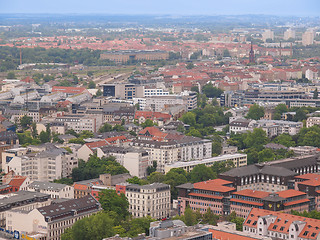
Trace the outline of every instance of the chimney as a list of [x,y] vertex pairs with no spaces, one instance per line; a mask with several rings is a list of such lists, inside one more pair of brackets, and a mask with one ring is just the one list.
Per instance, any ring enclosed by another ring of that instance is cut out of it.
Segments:
[[111,182],[112,178],[111,174],[100,174],[99,176],[99,180],[102,181],[103,185],[110,186],[111,186]]

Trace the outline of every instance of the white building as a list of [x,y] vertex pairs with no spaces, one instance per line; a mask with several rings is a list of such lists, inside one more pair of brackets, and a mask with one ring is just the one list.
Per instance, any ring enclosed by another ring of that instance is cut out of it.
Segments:
[[306,126],[307,128],[311,127],[315,125],[320,125],[320,117],[309,117],[306,121]]
[[306,31],[306,32],[302,34],[302,45],[306,46],[308,45],[312,45],[314,42],[314,31],[310,30]]
[[290,29],[287,29],[284,33],[284,40],[289,40],[290,38],[295,39],[296,35],[296,33],[294,29],[293,31],[290,27]]
[[59,117],[57,117],[55,121],[64,123],[64,124],[67,128],[72,129],[78,133],[79,133],[86,130],[93,132],[96,132],[99,128],[101,126],[102,122],[100,123],[99,119],[95,116],[90,116],[84,115],[78,114],[80,115],[66,115]]
[[98,157],[109,156],[114,156],[116,159],[116,161],[126,168],[132,176],[136,176],[140,178],[146,177],[147,175],[147,169],[150,164],[149,155],[147,151],[142,149],[134,148],[117,147],[113,146],[106,146],[101,148],[97,148],[97,155]]
[[245,154],[240,154],[236,153],[238,154],[228,154],[220,156],[205,159],[196,161],[192,161],[184,162],[182,161],[176,162],[172,164],[165,165],[165,173],[168,173],[171,169],[176,168],[181,168],[188,172],[192,171],[194,167],[198,165],[203,164],[208,167],[212,166],[214,163],[219,162],[225,162],[232,161],[235,167],[239,167],[246,166],[247,164],[247,155]]
[[63,232],[68,228],[72,227],[75,222],[79,220],[101,211],[101,207],[98,201],[90,195],[89,195],[79,199],[74,199],[53,204],[28,211],[7,211],[6,218],[7,229],[11,231],[14,230],[18,231],[25,236],[33,237],[30,234],[36,234],[38,238],[49,240],[58,240]]
[[169,92],[165,91],[161,88],[146,88],[145,86],[144,91],[144,97],[162,96],[170,95],[169,94]]
[[171,202],[170,185],[165,184],[161,183],[152,183],[154,184],[145,185],[141,186],[136,184],[131,184],[126,186],[126,196],[128,200],[129,204],[129,211],[133,217],[143,217],[150,216],[156,219],[166,218],[170,216]]
[[272,30],[268,29],[266,29],[262,34],[262,39],[265,43],[267,39],[271,39],[274,40],[274,32]]
[[66,97],[66,94],[62,92],[54,92],[52,93],[44,96],[40,99],[40,103],[56,103],[62,99]]
[[209,140],[193,137],[186,136],[182,139],[173,141],[164,142],[147,140],[132,140],[132,146],[138,148],[142,148],[148,151],[150,159],[150,162],[157,161],[157,171],[161,172],[165,172],[165,165],[174,163],[180,161],[203,160],[201,159],[211,158],[212,154],[212,142]]
[[74,197],[74,188],[71,186],[64,184],[55,183],[49,182],[39,181],[35,181],[33,182],[27,186],[27,190],[30,191],[35,192],[39,192],[50,195],[51,199],[73,199]]

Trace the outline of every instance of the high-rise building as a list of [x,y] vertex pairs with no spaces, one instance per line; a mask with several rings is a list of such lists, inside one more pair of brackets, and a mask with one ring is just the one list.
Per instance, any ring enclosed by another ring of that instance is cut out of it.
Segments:
[[311,30],[309,30],[305,32],[302,36],[302,45],[306,46],[308,45],[312,45],[314,42],[314,32]]
[[286,40],[291,39],[289,38],[295,39],[296,35],[296,34],[295,30],[289,29],[287,29],[284,33],[284,40]]
[[274,32],[272,30],[269,29],[265,30],[262,34],[262,39],[265,43],[267,39],[271,39],[274,40]]

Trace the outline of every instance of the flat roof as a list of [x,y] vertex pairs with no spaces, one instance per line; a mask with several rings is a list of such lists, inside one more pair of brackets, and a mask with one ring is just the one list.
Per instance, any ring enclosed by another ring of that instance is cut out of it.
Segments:
[[243,157],[247,157],[247,155],[246,154],[242,154],[239,153],[235,154],[228,154],[220,156],[209,158],[201,160],[184,162],[181,161],[173,163],[174,164],[164,165],[167,167],[177,168],[189,166],[203,164],[215,162],[231,160],[231,159]]

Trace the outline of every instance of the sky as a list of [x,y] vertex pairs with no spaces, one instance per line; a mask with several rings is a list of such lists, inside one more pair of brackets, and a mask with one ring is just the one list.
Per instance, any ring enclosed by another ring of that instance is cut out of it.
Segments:
[[0,13],[61,13],[66,14],[70,13],[79,14],[130,14],[134,15],[147,14],[194,15],[230,15],[253,14],[257,14],[295,16],[320,16],[320,0],[0,0]]

